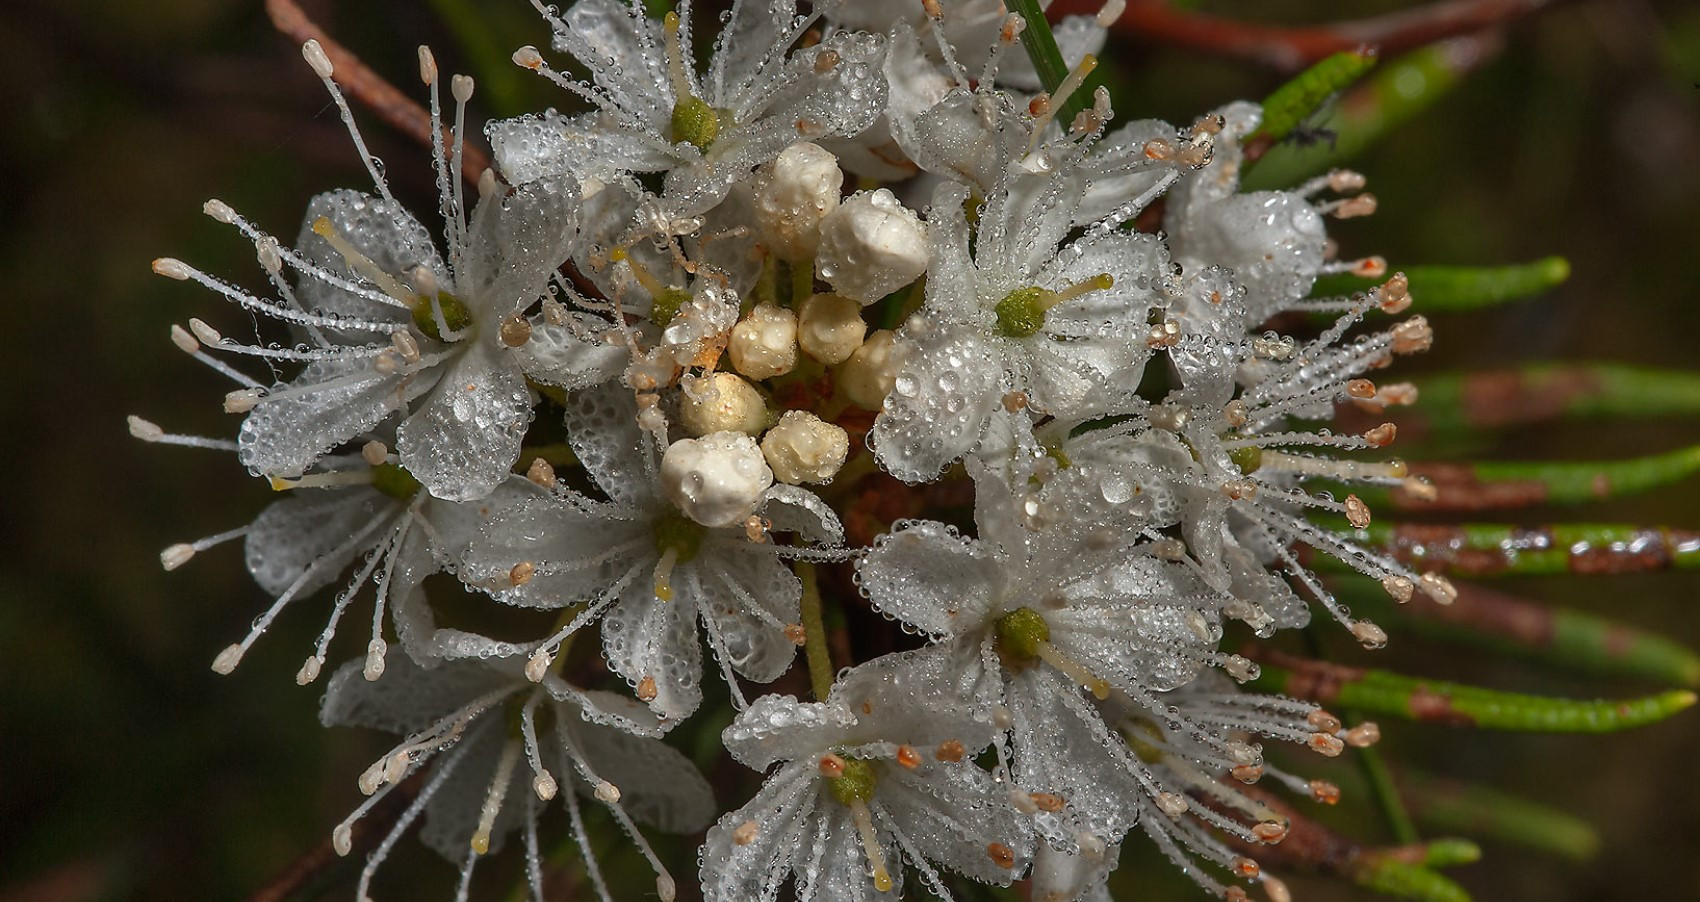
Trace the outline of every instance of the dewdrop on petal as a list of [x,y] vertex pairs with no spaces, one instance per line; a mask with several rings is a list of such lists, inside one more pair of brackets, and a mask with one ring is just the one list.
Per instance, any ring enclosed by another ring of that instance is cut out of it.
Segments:
[[824,364],[838,364],[848,359],[864,342],[867,326],[861,315],[861,305],[853,299],[834,294],[815,294],[802,303],[797,316],[797,342],[803,352]]
[[698,439],[684,439],[673,443],[663,455],[660,476],[663,492],[688,517],[705,527],[720,528],[735,526],[754,513],[773,481],[773,475],[754,439],[743,433],[717,432]]
[[819,238],[821,221],[839,206],[844,175],[834,155],[816,144],[804,142],[789,146],[770,163],[760,168],[755,176],[753,196],[755,216],[768,246],[781,258],[791,261],[805,261],[814,255]]
[[874,332],[850,356],[837,373],[837,388],[846,398],[864,409],[879,410],[894,387],[897,371],[900,364],[895,332],[881,329]]
[[751,379],[761,380],[788,373],[795,367],[797,359],[797,315],[790,310],[770,304],[759,304],[733,327],[728,349],[735,370]]
[[828,483],[843,465],[848,455],[849,441],[847,432],[837,425],[823,421],[815,414],[799,410],[786,411],[775,426],[766,433],[761,442],[761,449],[777,481],[790,484]]
[[822,220],[816,263],[817,274],[833,286],[836,292],[868,306],[918,278],[928,268],[927,226],[886,188],[870,192],[858,192]]
[[745,379],[733,373],[717,373],[705,379],[691,381],[684,386],[679,406],[680,425],[692,436],[703,436],[723,432],[737,432],[753,436],[761,433],[770,422],[767,407],[760,393]]

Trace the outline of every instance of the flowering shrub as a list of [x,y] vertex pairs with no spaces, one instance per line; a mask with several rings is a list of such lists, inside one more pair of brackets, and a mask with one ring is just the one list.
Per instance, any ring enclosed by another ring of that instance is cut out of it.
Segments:
[[[552,46],[513,55],[586,109],[490,122],[491,169],[469,170],[465,110],[474,82],[455,75],[446,114],[435,57],[419,49],[439,209],[411,213],[393,196],[319,41],[302,50],[341,111],[374,185],[316,196],[291,244],[213,200],[205,211],[252,241],[271,298],[169,257],[153,263],[160,275],[196,282],[269,323],[250,341],[193,318],[174,342],[234,383],[223,406],[244,419],[235,442],[175,435],[135,418],[137,437],[225,449],[284,495],[247,526],[163,552],[168,569],[221,542],[242,539],[250,572],[276,600],[212,665],[228,675],[284,609],[334,587],[323,631],[296,680],[320,679],[343,617],[371,587],[366,653],[328,676],[322,721],[380,728],[402,738],[356,781],[368,798],[332,833],[335,852],[353,852],[357,827],[392,793],[406,800],[372,840],[358,893],[421,814],[423,840],[458,866],[463,899],[481,858],[517,841],[530,895],[545,895],[539,821],[561,806],[592,891],[612,899],[579,796],[595,801],[653,868],[659,897],[673,899],[679,882],[642,831],[705,833],[695,882],[706,900],[893,898],[1026,880],[1034,900],[1104,899],[1119,847],[1137,831],[1211,895],[1287,899],[1285,885],[1255,860],[1306,825],[1301,805],[1340,799],[1303,756],[1269,760],[1277,742],[1328,758],[1375,743],[1376,724],[1320,705],[1389,711],[1428,690],[1386,685],[1378,708],[1367,676],[1263,653],[1243,639],[1334,630],[1373,650],[1390,634],[1360,611],[1385,601],[1450,606],[1460,597],[1445,560],[1378,539],[1367,496],[1437,501],[1448,487],[1383,453],[1398,431],[1379,416],[1420,393],[1378,372],[1432,343],[1415,280],[1372,255],[1341,258],[1327,221],[1374,211],[1363,175],[1338,168],[1286,190],[1245,190],[1244,175],[1295,122],[1288,100],[1233,102],[1180,126],[1150,119],[1117,124],[1109,92],[1082,88],[1117,6],[1049,28],[993,2],[734,4],[712,35],[697,36],[688,4],[654,18],[640,2],[580,0],[562,11],[540,6]],[[1460,687],[1438,700],[1448,716],[1586,719],[1617,727],[1659,718],[1693,701],[1679,692],[1601,711]],[[718,738],[727,756],[767,776],[748,802],[723,798],[663,736],[702,719],[705,694],[723,692],[736,715]],[[827,623],[853,608],[878,612],[911,638],[864,643],[890,652],[833,658]],[[1363,858],[1352,875],[1364,885],[1445,892],[1429,859]],[[1336,60],[1306,75],[1331,90],[1348,64]]]

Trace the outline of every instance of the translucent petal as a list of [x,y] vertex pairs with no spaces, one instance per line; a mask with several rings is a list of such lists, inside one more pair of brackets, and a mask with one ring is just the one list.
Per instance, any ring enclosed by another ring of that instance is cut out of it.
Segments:
[[[249,572],[265,591],[275,596],[289,587],[307,568],[364,529],[379,516],[399,517],[401,507],[396,501],[362,485],[321,490],[297,489],[269,505],[251,524],[245,540],[245,557]],[[297,590],[305,596],[334,582],[353,559],[382,540],[384,532],[373,532],[370,542],[346,549],[335,562],[327,561],[318,576]]]
[[694,711],[701,701],[701,654],[696,621],[697,613],[695,600],[678,593],[671,602],[655,598],[653,581],[642,577],[629,584],[601,622],[604,653],[613,669],[635,687],[646,677],[653,679],[656,695],[649,703],[652,709],[668,720],[681,719]]
[[286,388],[289,395],[261,401],[244,420],[238,435],[238,459],[252,472],[263,475],[293,477],[305,472],[323,453],[377,425],[434,384],[436,372],[420,372],[410,381],[398,376],[385,376],[372,369],[371,359],[320,360],[308,364]]
[[[813,762],[794,762],[770,776],[752,800],[741,808],[726,814],[708,831],[701,855],[701,881],[705,902],[773,902],[777,897],[795,855],[816,833],[813,813],[819,801]],[[754,824],[754,834],[743,843],[736,840],[750,831],[746,824]]]
[[977,446],[994,411],[1000,408],[1002,392],[998,388],[1004,369],[992,344],[969,329],[947,327],[916,341],[900,367],[892,390],[870,433],[869,442],[882,466],[895,477],[911,483],[931,480],[951,463]]
[[479,342],[468,348],[444,375],[432,396],[398,428],[396,446],[402,465],[435,496],[450,501],[472,500],[488,495],[518,459],[520,445],[532,415],[530,392],[519,372],[494,356],[499,352]]
[[1001,561],[990,547],[962,537],[943,524],[926,521],[907,521],[897,524],[892,531],[879,537],[857,566],[857,580],[868,601],[879,610],[933,636],[954,637],[983,629],[991,617],[1003,584]]

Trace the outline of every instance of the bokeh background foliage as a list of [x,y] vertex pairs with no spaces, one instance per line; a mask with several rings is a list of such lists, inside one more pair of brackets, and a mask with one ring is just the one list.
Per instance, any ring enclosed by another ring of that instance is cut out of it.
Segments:
[[[162,546],[245,523],[269,494],[224,455],[140,445],[125,435],[124,414],[140,413],[174,430],[220,435],[234,426],[216,407],[222,385],[170,349],[167,326],[208,309],[210,298],[148,274],[148,260],[166,253],[257,283],[251,248],[198,212],[202,200],[218,195],[279,235],[291,235],[312,192],[365,182],[334,113],[292,46],[271,31],[257,0],[64,1],[0,6],[0,83],[9,86],[0,267],[8,341],[0,354],[4,537],[0,556],[0,901],[242,898],[319,840],[355,801],[353,782],[380,739],[315,726],[317,693],[290,680],[318,622],[304,610],[286,618],[232,678],[216,678],[206,665],[263,605],[233,548],[204,556],[180,573],[162,574],[155,555]],[[1573,263],[1570,281],[1542,299],[1436,321],[1437,347],[1415,369],[1500,367],[1533,360],[1611,360],[1700,370],[1700,278],[1700,7],[1684,0],[1597,0],[1559,5],[1486,43],[1466,79],[1356,161],[1381,201],[1381,214],[1333,227],[1347,254],[1382,253],[1393,263],[1505,263],[1561,254]],[[1402,723],[1386,730],[1388,755],[1554,805],[1596,825],[1598,852],[1577,860],[1488,842],[1484,861],[1449,872],[1481,900],[1700,899],[1700,782],[1692,777],[1700,716],[1611,737],[1488,733]],[[479,76],[475,113],[501,116],[561,100],[504,61],[513,46],[542,41],[546,31],[521,0],[323,0],[302,4],[328,30],[399,84],[412,89],[415,45],[430,42],[446,68]],[[1263,96],[1283,79],[1268,69],[1140,43],[1116,43],[1105,52],[1120,114],[1185,121],[1227,99]],[[1700,648],[1700,574],[1690,572],[1589,579],[1526,579],[1510,585],[1525,594],[1636,623]],[[1700,419],[1547,424],[1474,437],[1469,452],[1515,459],[1613,459],[1680,447],[1700,440]],[[1659,688],[1554,672],[1399,635],[1375,663],[1430,676],[1551,694],[1629,696]],[[1700,480],[1587,509],[1585,519],[1700,526]],[[409,839],[381,884],[387,898],[441,898],[450,870]],[[402,195],[431,209],[426,152],[373,123],[366,129]],[[1326,0],[1217,1],[1207,11],[1274,22],[1319,22],[1342,11]],[[1197,898],[1195,890],[1153,865],[1136,833],[1121,886],[1129,898]],[[1372,806],[1346,801],[1336,821],[1384,842]],[[1293,887],[1309,899],[1359,898],[1361,890],[1299,879]],[[726,805],[748,785],[735,767],[710,772]],[[1337,763],[1311,768],[1352,788],[1353,770]],[[1377,0],[1350,4],[1354,17],[1401,7]],[[694,869],[688,843],[671,844],[678,872]],[[333,870],[321,881],[332,899],[352,892]],[[1529,523],[1577,515],[1532,510]],[[502,898],[500,878],[479,889]]]

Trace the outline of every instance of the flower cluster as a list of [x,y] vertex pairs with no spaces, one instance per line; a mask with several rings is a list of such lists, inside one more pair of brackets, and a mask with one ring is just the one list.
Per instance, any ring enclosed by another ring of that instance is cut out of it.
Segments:
[[[1026,23],[995,0],[815,4],[737,0],[704,55],[687,4],[657,20],[639,0],[579,0],[563,12],[541,6],[552,44],[513,55],[585,108],[490,123],[493,170],[463,173],[468,77],[449,79],[453,116],[444,115],[436,60],[421,47],[420,76],[430,95],[440,233],[398,202],[357,130],[328,55],[311,41],[303,53],[343,113],[375,187],[314,197],[292,244],[212,200],[205,211],[251,239],[272,298],[163,257],[155,271],[198,283],[273,324],[242,341],[197,318],[172,333],[179,348],[235,382],[223,406],[243,419],[235,442],[171,434],[133,418],[137,437],[227,450],[285,495],[246,527],[163,552],[167,569],[220,542],[242,538],[250,571],[276,601],[212,666],[228,674],[287,606],[340,584],[298,682],[319,677],[341,620],[368,584],[374,595],[365,654],[330,677],[323,722],[378,727],[404,738],[357,781],[369,798],[334,834],[337,851],[350,852],[353,825],[399,786],[413,799],[371,856],[360,888],[420,813],[425,841],[460,866],[464,899],[475,863],[518,831],[534,896],[543,893],[537,819],[559,798],[599,896],[610,898],[587,841],[579,794],[598,801],[654,866],[663,900],[676,884],[637,828],[707,831],[699,875],[705,899],[859,899],[897,898],[906,879],[948,899],[954,878],[1004,885],[1031,874],[1035,900],[1099,894],[1120,844],[1136,827],[1209,892],[1244,899],[1243,882],[1285,893],[1245,852],[1286,834],[1283,816],[1238,787],[1265,777],[1329,803],[1339,792],[1266,763],[1261,743],[1281,740],[1330,756],[1374,738],[1308,703],[1242,690],[1259,665],[1221,648],[1230,620],[1263,636],[1306,625],[1315,607],[1371,648],[1388,637],[1338,603],[1309,567],[1319,554],[1379,580],[1394,598],[1449,597],[1450,585],[1353,544],[1313,515],[1367,525],[1365,504],[1308,485],[1413,484],[1400,463],[1342,456],[1390,443],[1393,426],[1340,435],[1320,426],[1340,403],[1378,410],[1415,393],[1365,376],[1431,341],[1421,317],[1354,329],[1410,305],[1402,276],[1354,297],[1310,298],[1319,274],[1383,275],[1380,259],[1338,260],[1324,224],[1374,207],[1358,174],[1338,171],[1292,191],[1239,191],[1242,146],[1261,110],[1237,102],[1181,127],[1146,119],[1117,127],[1102,88],[1071,122],[1056,116],[1091,67],[1103,25],[1085,16],[1056,29],[1074,73],[1047,95],[1016,45]],[[815,564],[839,564],[865,601],[923,644],[856,664],[806,700],[760,689],[796,672],[799,646],[822,643]],[[755,798],[721,816],[703,776],[659,737],[691,718],[704,699],[704,646],[739,713],[720,739],[732,758],[769,775]],[[842,519],[863,478],[883,469],[925,518],[883,523],[871,544],[849,541]],[[927,500],[947,481],[972,491],[972,523]],[[1332,324],[1307,338],[1268,329],[1320,315]]]

